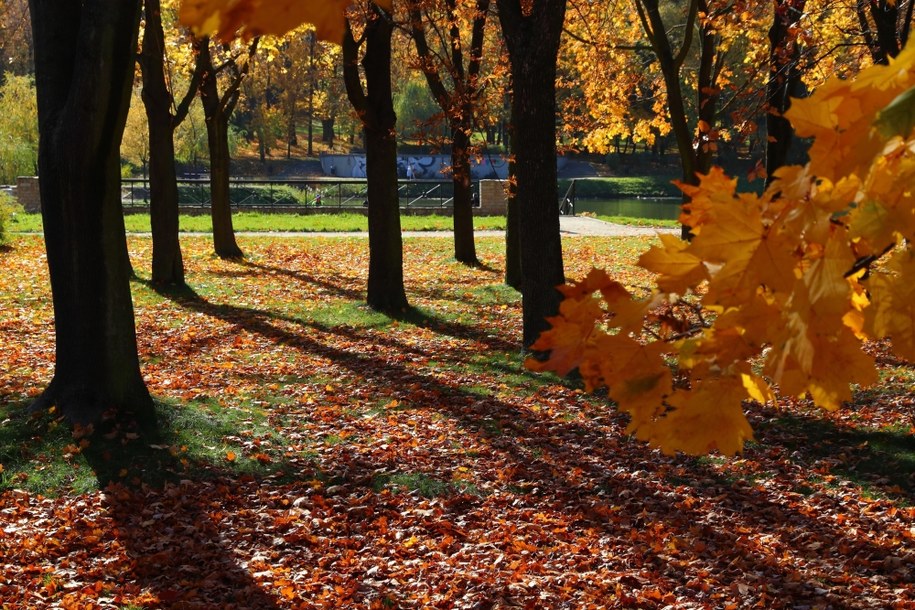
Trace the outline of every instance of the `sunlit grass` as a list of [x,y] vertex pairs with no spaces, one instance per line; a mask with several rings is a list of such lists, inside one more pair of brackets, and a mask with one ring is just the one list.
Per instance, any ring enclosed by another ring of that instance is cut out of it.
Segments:
[[[233,225],[236,232],[363,232],[368,230],[368,216],[355,213],[303,214],[279,214],[255,212],[239,212],[233,214]],[[402,215],[401,220],[402,229],[406,231],[450,231],[453,227],[452,217],[437,215]],[[9,232],[42,232],[42,222],[40,214],[29,214],[19,213],[10,219],[8,228]],[[211,219],[208,215],[181,215],[179,219],[180,231],[190,233],[213,231]],[[131,233],[146,233],[151,232],[149,214],[126,214],[125,219],[126,230]],[[475,230],[505,230],[505,216],[479,216],[474,219]]]

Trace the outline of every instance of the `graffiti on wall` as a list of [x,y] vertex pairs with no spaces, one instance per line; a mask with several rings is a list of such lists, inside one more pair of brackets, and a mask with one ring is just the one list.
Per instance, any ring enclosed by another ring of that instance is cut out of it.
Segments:
[[[397,159],[398,175],[404,179],[451,179],[450,155],[399,155]],[[364,154],[321,154],[322,171],[325,175],[343,178],[366,178],[366,160]],[[472,159],[471,171],[473,179],[506,179],[508,175],[508,161],[500,155],[483,155]],[[565,160],[561,156],[558,160],[561,167]]]

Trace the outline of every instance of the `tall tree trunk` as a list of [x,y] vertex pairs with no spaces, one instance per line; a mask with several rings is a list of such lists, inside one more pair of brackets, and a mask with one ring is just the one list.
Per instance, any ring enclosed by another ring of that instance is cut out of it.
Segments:
[[335,118],[329,118],[327,119],[322,119],[322,142],[328,145],[332,149],[334,145],[335,133]]
[[[700,52],[697,88],[698,96],[697,102],[699,125],[699,143],[694,148],[696,157],[695,172],[706,175],[711,169],[717,148],[717,140],[711,137],[713,126],[717,123],[718,101],[721,93],[716,80],[723,66],[724,56],[718,53],[720,42],[720,36],[715,30],[700,21],[700,31],[699,36]],[[707,0],[698,0],[699,13],[705,15],[711,14]]]
[[226,259],[243,257],[243,252],[237,244],[233,227],[230,203],[230,160],[228,134],[228,114],[219,94],[216,74],[212,64],[208,39],[202,39],[199,44],[197,61],[201,63],[202,78],[200,94],[205,117],[210,161],[210,181],[211,215],[213,228],[214,250],[218,257]]
[[[877,64],[888,64],[890,58],[896,57],[907,42],[913,15],[913,2],[904,3],[905,13],[901,14],[899,10],[899,2],[890,0],[857,0],[855,7],[862,35],[871,55],[873,62]],[[873,28],[868,18],[868,13],[873,23]]]
[[472,201],[471,167],[469,151],[470,142],[467,129],[463,124],[452,125],[452,153],[453,209],[454,253],[456,261],[467,265],[476,266],[480,265],[475,249]]
[[307,150],[307,157],[314,157],[313,147],[314,137],[313,129],[314,117],[314,110],[315,106],[314,101],[316,86],[315,61],[316,45],[316,36],[314,32],[309,32],[309,80],[308,103],[308,118],[307,133],[308,137]]
[[[653,51],[658,59],[664,81],[671,127],[674,135],[681,162],[682,174],[682,181],[687,184],[697,184],[697,161],[693,141],[693,133],[689,127],[686,111],[685,101],[680,81],[680,69],[686,56],[685,51],[691,42],[694,15],[698,12],[698,0],[690,0],[690,16],[686,28],[686,38],[680,53],[675,57],[660,11],[658,0],[637,0],[636,4],[643,27],[652,45]],[[682,229],[682,237],[686,240],[689,236],[689,228],[685,226]],[[683,199],[684,205],[689,200],[684,194]]]
[[789,36],[790,28],[803,14],[806,0],[778,0],[773,13],[773,22],[768,33],[770,45],[770,74],[766,89],[767,101],[766,129],[767,133],[766,158],[766,184],[772,183],[775,171],[786,164],[794,136],[794,131],[789,121],[784,116],[790,106],[791,97],[798,95],[801,83],[801,75],[799,65],[800,53],[796,44],[789,48]]
[[519,208],[520,248],[522,272],[523,346],[528,349],[543,331],[550,328],[546,318],[558,314],[561,295],[556,288],[565,281],[559,228],[555,122],[556,113],[555,86],[557,57],[566,4],[565,0],[535,0],[526,12],[520,0],[498,0],[498,9],[510,60],[513,91],[511,137],[515,156],[517,184],[516,202]]
[[391,79],[391,41],[393,26],[388,15],[379,7],[372,5],[375,12],[365,29],[366,50],[362,61],[367,89],[363,91],[357,67],[358,47],[348,23],[343,45],[344,63],[344,78],[349,98],[362,119],[365,134],[370,258],[367,292],[367,304],[375,310],[391,313],[401,313],[409,307],[403,284],[403,252],[399,208],[396,155],[396,116],[393,106]]
[[120,143],[129,104],[140,10],[140,0],[63,2],[30,0],[35,56],[40,139],[39,168],[43,221],[55,316],[56,354],[54,378],[33,406],[40,409],[53,404],[73,423],[95,423],[107,412],[152,425],[155,419],[153,404],[140,372],[129,280],[129,262],[120,197]]
[[[522,289],[523,274],[521,266],[519,214],[517,200],[517,182],[515,158],[515,149],[511,137],[511,129],[505,129],[505,122],[500,122],[499,134],[505,133],[504,140],[508,158],[506,217],[505,283],[518,291]],[[510,96],[506,96],[506,101],[510,106]]]
[[210,178],[211,214],[213,229],[214,251],[221,259],[242,258],[244,253],[237,244],[233,225],[230,198],[230,161],[228,137],[228,121],[226,117],[218,115],[206,118],[208,143],[210,154]]
[[509,162],[508,177],[506,231],[505,274],[504,280],[506,284],[521,292],[523,282],[523,274],[521,265],[520,244],[520,229],[518,205],[516,195],[516,183],[515,164],[513,158]]
[[[482,60],[485,28],[490,0],[476,0],[476,13],[472,22],[469,55],[466,68],[457,0],[445,0],[446,20],[450,23],[448,39],[440,39],[442,54],[433,53],[428,43],[425,22],[435,20],[431,13],[420,2],[413,0],[408,5],[412,34],[426,81],[435,100],[448,118],[451,131],[453,190],[453,223],[456,261],[473,266],[479,265],[474,244],[470,162],[470,139],[479,91],[479,75]],[[446,68],[452,86],[449,91],[439,73],[439,65]]]
[[145,26],[140,61],[143,82],[142,95],[149,127],[149,155],[150,215],[153,247],[152,260],[152,282],[161,285],[184,285],[184,269],[179,237],[179,218],[177,178],[175,164],[174,131],[176,125],[171,110],[173,98],[166,84],[164,66],[164,37],[159,0],[145,0]]

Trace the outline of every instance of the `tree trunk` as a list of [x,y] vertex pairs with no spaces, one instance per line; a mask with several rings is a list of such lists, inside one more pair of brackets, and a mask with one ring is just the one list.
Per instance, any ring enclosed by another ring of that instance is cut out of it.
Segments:
[[322,142],[328,145],[328,147],[332,149],[334,145],[335,133],[335,118],[329,118],[327,119],[322,119]]
[[39,119],[39,171],[43,221],[54,308],[56,343],[55,376],[34,405],[37,410],[54,404],[69,421],[82,424],[99,422],[106,412],[149,425],[155,422],[153,404],[140,372],[129,280],[129,262],[120,197],[120,167],[119,144],[126,120],[132,82],[140,9],[139,0],[63,2],[30,0],[34,41]]
[[145,0],[145,22],[143,42],[140,59],[143,86],[142,95],[149,126],[149,150],[150,214],[153,247],[152,260],[152,282],[159,285],[184,285],[184,270],[179,238],[179,218],[177,177],[175,167],[174,133],[175,123],[171,111],[172,96],[166,85],[164,66],[164,41],[159,0]]
[[396,116],[393,106],[391,79],[391,40],[393,28],[390,18],[381,8],[375,6],[376,15],[365,27],[366,50],[362,61],[367,89],[363,92],[356,65],[358,49],[349,27],[344,38],[344,75],[348,96],[362,119],[365,134],[370,259],[367,292],[367,304],[378,311],[397,314],[409,308],[403,284],[403,254],[399,207],[396,155]]
[[511,131],[504,129],[504,123],[500,121],[500,133],[505,132],[505,143],[508,156],[508,175],[506,197],[506,234],[505,271],[504,281],[509,286],[520,292],[522,288],[523,274],[521,266],[519,214],[517,200],[517,182],[514,146],[510,135]]
[[476,266],[480,264],[476,256],[474,236],[472,201],[471,168],[469,152],[469,138],[467,129],[458,123],[452,127],[452,148],[453,210],[454,253],[456,261],[471,266]]
[[558,314],[561,295],[555,287],[565,282],[559,226],[555,125],[556,115],[555,84],[558,47],[566,6],[565,0],[535,0],[529,12],[523,10],[521,0],[498,0],[499,14],[510,58],[513,91],[511,137],[515,155],[520,236],[520,253],[522,272],[523,345],[526,350],[549,325],[546,318]]
[[[412,35],[424,74],[432,96],[448,118],[451,131],[451,155],[453,186],[453,220],[456,260],[467,265],[479,266],[474,245],[470,157],[470,135],[472,131],[479,90],[479,74],[481,66],[486,21],[490,0],[476,0],[476,12],[472,24],[469,54],[469,60],[465,66],[461,26],[457,14],[457,1],[446,0],[447,20],[450,24],[448,40],[441,39],[440,44],[450,49],[450,58],[446,61],[443,56],[433,52],[429,46],[424,22],[431,17],[417,1],[411,1],[408,6]],[[451,82],[451,88],[447,87],[437,67],[439,63],[445,68]]]
[[230,204],[230,162],[228,138],[228,121],[224,116],[206,118],[208,141],[210,156],[210,178],[211,214],[213,229],[214,248],[216,255],[223,259],[240,258],[244,256],[236,241]]
[[519,214],[515,188],[516,180],[514,160],[509,160],[507,204],[505,270],[504,280],[506,284],[519,291],[522,289],[523,275],[521,267]]
[[316,36],[314,32],[309,32],[309,80],[308,103],[308,116],[307,133],[308,137],[307,146],[307,157],[314,157],[313,147],[314,137],[313,129],[314,118],[316,79],[315,68]]
[[767,134],[766,157],[766,185],[772,182],[776,170],[786,164],[794,136],[794,129],[784,115],[790,107],[790,98],[797,95],[801,82],[800,71],[798,66],[799,52],[797,45],[793,45],[788,54],[789,28],[803,14],[805,0],[782,0],[777,3],[773,16],[773,22],[768,33],[770,45],[770,76],[766,86],[767,104],[766,127]]
[[228,136],[228,116],[219,97],[217,80],[210,56],[208,40],[204,39],[200,44],[197,61],[202,63],[203,78],[200,89],[201,101],[204,109],[210,160],[210,191],[214,246],[215,253],[221,258],[226,259],[243,257],[243,253],[237,244],[233,227],[230,203],[230,160]]

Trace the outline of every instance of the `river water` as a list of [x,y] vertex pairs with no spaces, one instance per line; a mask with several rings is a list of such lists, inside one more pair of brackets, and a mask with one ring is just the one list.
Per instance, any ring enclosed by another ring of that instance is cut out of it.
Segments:
[[680,213],[680,205],[682,200],[678,198],[649,198],[627,199],[593,199],[577,198],[576,203],[575,213],[579,214],[587,212],[599,215],[668,220],[676,220]]

